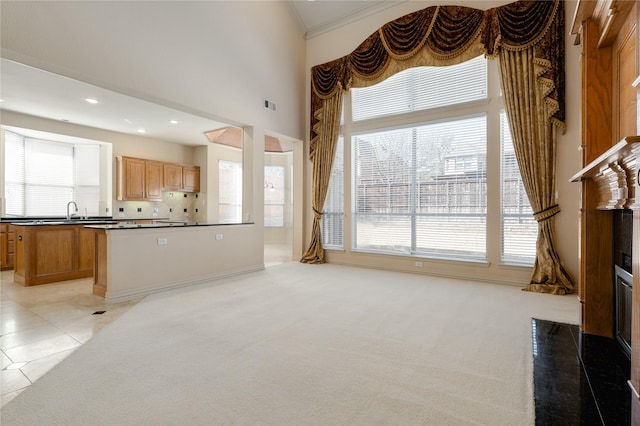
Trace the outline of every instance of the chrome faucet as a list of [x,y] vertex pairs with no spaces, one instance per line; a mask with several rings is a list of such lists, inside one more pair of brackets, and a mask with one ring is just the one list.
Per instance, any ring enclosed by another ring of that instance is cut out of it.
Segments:
[[79,211],[78,210],[78,207],[75,201],[69,201],[71,202],[67,203],[67,220],[70,220],[72,215],[69,210],[70,205],[73,204],[75,207],[75,212]]

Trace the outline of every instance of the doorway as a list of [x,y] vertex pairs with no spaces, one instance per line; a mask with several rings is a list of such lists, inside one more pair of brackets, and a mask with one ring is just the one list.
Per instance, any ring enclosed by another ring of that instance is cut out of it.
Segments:
[[295,159],[294,151],[295,142],[282,137],[266,135],[265,140],[264,163],[264,263],[266,267],[292,261],[294,257],[295,211],[295,189],[294,185]]

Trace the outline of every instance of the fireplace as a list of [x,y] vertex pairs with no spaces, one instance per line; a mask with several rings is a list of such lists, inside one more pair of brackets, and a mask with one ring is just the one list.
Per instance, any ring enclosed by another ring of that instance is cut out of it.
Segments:
[[615,324],[616,332],[616,338],[626,355],[630,358],[631,354],[631,331],[633,279],[631,274],[615,264],[615,284],[616,306]]
[[633,218],[633,211],[629,209],[617,209],[613,211],[613,237],[614,291],[615,304],[614,311],[614,331],[615,337],[620,344],[624,352],[630,357],[631,347],[631,322],[633,281],[631,260],[632,250]]

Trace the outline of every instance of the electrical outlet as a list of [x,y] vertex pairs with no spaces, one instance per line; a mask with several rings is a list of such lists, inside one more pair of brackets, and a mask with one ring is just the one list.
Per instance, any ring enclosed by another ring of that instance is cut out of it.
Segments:
[[166,245],[168,243],[168,239],[165,237],[160,237],[162,238],[158,238],[157,243],[159,245]]
[[415,264],[416,267],[421,267],[423,266],[423,262],[419,261],[416,261]]
[[218,240],[222,240],[223,238],[223,234],[216,234],[215,239]]

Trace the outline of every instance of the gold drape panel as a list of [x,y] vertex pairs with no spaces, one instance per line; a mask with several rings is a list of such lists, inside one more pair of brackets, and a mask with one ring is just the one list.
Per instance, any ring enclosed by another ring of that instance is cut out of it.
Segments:
[[555,245],[554,216],[560,211],[555,202],[555,181],[556,143],[557,127],[549,124],[549,119],[557,105],[553,102],[545,102],[545,95],[550,88],[536,77],[542,67],[535,62],[535,47],[520,51],[511,51],[504,49],[500,55],[501,80],[505,106],[509,119],[516,157],[521,173],[524,186],[538,222],[538,232],[535,262],[531,282],[525,290],[558,294],[572,293],[574,289],[572,280],[562,266]]
[[[483,53],[491,58],[508,53],[508,58],[517,56],[528,64],[512,72],[530,72],[528,85],[537,89],[531,94],[535,99],[521,99],[524,75],[507,75],[517,81],[511,94],[505,93],[506,103],[511,105],[506,108],[512,129],[530,121],[525,143],[517,142],[514,133],[514,145],[522,145],[516,150],[529,151],[526,155],[517,154],[520,167],[527,168],[531,158],[536,158],[535,165],[528,171],[533,174],[545,173],[539,185],[525,183],[531,204],[538,214],[539,226],[537,257],[529,290],[558,293],[573,291],[571,280],[562,268],[553,244],[554,239],[553,216],[559,210],[553,201],[555,182],[555,153],[557,127],[564,129],[565,109],[564,88],[564,8],[561,0],[547,1],[523,0],[485,11],[461,6],[433,6],[404,16],[386,24],[370,36],[350,54],[330,62],[313,67],[311,71],[311,114],[310,159],[313,163],[313,207],[315,214],[311,244],[301,262],[324,263],[320,229],[321,213],[324,206],[338,133],[342,93],[353,87],[364,87],[375,84],[400,71],[414,66],[437,65],[450,65],[466,61]],[[503,83],[506,71],[501,67]],[[522,114],[533,116],[519,118]],[[535,175],[533,182],[541,178]],[[506,58],[501,63],[511,62]]]
[[340,125],[340,119],[342,108],[342,93],[339,89],[331,96],[325,99],[323,103],[324,107],[316,111],[320,120],[317,122],[323,126],[317,129],[319,133],[326,136],[328,140],[334,142],[318,144],[312,154],[313,170],[312,176],[313,190],[312,206],[314,213],[314,219],[312,227],[312,239],[310,245],[300,261],[304,263],[324,263],[324,250],[322,246],[321,229],[322,212],[328,190],[333,162],[335,154]]

